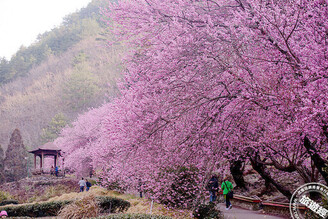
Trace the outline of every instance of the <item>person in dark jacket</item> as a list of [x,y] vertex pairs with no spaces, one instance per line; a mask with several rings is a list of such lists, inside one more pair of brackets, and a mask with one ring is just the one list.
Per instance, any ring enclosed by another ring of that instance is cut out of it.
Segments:
[[90,191],[89,190],[91,186],[91,183],[86,179],[86,191]]
[[54,172],[54,166],[51,166],[50,173],[52,175],[54,175],[55,170]]
[[56,177],[58,177],[59,169],[57,165],[55,168],[55,173]]
[[207,185],[208,191],[209,189],[210,197],[210,202],[212,202],[216,201],[217,196],[216,195],[216,194],[218,190],[218,177],[216,175],[212,175],[212,176]]

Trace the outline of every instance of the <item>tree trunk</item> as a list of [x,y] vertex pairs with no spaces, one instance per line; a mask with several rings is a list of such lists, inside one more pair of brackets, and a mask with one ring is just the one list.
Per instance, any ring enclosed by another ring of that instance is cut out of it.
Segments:
[[326,172],[325,172],[324,168],[328,168],[327,167],[325,160],[321,158],[321,157],[317,152],[315,148],[311,143],[309,139],[305,136],[304,141],[304,147],[306,148],[307,152],[311,157],[311,158],[319,172],[321,174],[325,181],[328,186],[328,173]]
[[256,152],[254,155],[250,157],[251,164],[254,170],[257,171],[266,182],[271,184],[280,192],[290,200],[290,199],[292,195],[290,191],[273,179],[267,171],[265,165],[261,162],[260,157]]
[[232,175],[237,187],[244,189],[248,189],[246,187],[245,181],[243,175],[243,164],[244,162],[240,160],[234,160],[230,162],[230,169],[231,175]]
[[310,176],[314,174],[311,174],[311,173],[305,166],[301,165],[299,166],[295,165],[296,170],[300,176],[301,176],[305,183],[309,183],[314,181],[313,180],[313,178],[315,178]]

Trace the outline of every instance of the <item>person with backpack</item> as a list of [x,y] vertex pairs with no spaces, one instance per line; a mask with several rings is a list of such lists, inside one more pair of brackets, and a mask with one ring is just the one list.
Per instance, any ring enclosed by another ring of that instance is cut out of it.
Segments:
[[229,176],[225,176],[221,185],[221,189],[223,190],[223,194],[225,198],[226,204],[226,210],[228,210],[232,208],[232,206],[230,200],[232,197],[233,199],[233,190],[232,192],[233,187],[232,183],[229,180]]
[[210,202],[212,202],[216,201],[217,196],[216,195],[216,194],[218,190],[218,177],[214,174],[209,181],[207,185],[208,191],[209,189],[210,197]]
[[91,183],[86,179],[86,191],[90,191],[89,190],[91,186]]

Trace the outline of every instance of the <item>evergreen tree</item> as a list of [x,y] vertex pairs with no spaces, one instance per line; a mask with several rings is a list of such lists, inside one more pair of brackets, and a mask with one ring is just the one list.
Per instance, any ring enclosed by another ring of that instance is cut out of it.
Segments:
[[27,176],[27,162],[24,157],[27,157],[27,152],[23,143],[23,141],[19,130],[15,129],[12,134],[10,140],[6,153],[6,156],[4,160],[4,171],[6,179],[7,182],[14,181],[18,180]]

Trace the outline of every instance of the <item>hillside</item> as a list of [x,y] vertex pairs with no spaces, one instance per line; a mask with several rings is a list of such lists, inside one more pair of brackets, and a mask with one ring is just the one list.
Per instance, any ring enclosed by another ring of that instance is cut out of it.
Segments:
[[[78,36],[79,39],[61,48],[47,45],[52,50],[46,57],[35,60],[26,72],[16,69],[17,75],[13,75],[11,80],[2,83],[0,90],[0,145],[6,149],[11,132],[16,128],[20,129],[26,148],[33,148],[41,144],[54,139],[62,127],[74,120],[76,116],[91,107],[97,107],[117,94],[116,83],[121,68],[120,61],[124,48],[118,44],[107,46],[106,42],[109,36],[101,23],[99,16],[95,16],[95,10],[98,10],[99,3],[95,6],[94,0],[87,8],[67,17],[62,26],[40,36],[39,41],[28,48],[22,48],[10,62],[14,62],[18,56],[22,56],[26,61],[29,57],[24,51],[33,51],[46,43],[55,42],[59,31],[72,30],[77,23],[81,24],[79,31],[70,37]],[[58,41],[59,45],[63,45],[64,41]],[[60,123],[60,127],[54,127]]]
[[79,191],[77,185],[78,181],[77,179],[69,178],[60,178],[45,176],[37,176],[39,177],[26,178],[13,182],[5,183],[0,185],[0,191],[2,195],[2,199],[16,200],[18,203],[22,203],[35,202],[45,201],[52,197],[75,191]]
[[[88,199],[98,196],[104,196],[122,199],[128,201],[131,205],[125,213],[127,214],[149,214],[151,208],[151,210],[154,218],[158,218],[153,215],[168,216],[174,218],[191,218],[191,211],[184,209],[185,210],[180,209],[168,208],[161,204],[155,203],[147,198],[139,198],[135,193],[124,194],[104,188],[98,185],[93,185],[88,192],[79,193],[78,180],[70,177],[60,178],[46,176],[38,177],[26,178],[18,181],[4,184],[0,186],[0,202],[16,201],[20,204],[14,206],[23,206],[26,204],[33,204],[37,203],[41,204],[45,202],[56,202],[74,200],[79,201],[80,205],[76,206],[74,203],[69,207],[71,212],[77,216],[74,218],[82,218],[77,215],[83,214],[88,207]],[[108,211],[100,214],[104,215],[108,215]],[[99,216],[99,212],[97,212],[94,216]],[[5,208],[7,206],[0,206],[1,208]],[[26,211],[30,213],[31,209]]]

